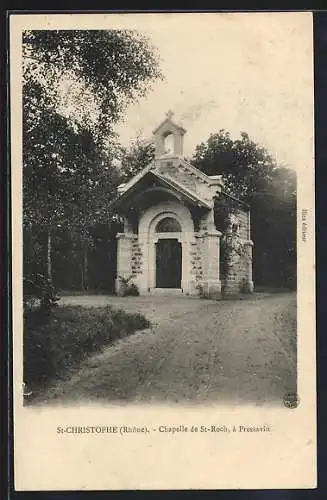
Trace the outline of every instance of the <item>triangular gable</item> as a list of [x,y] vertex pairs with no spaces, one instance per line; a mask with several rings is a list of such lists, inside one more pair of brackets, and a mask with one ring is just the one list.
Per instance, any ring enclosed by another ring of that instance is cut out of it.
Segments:
[[151,170],[155,171],[160,169],[167,163],[172,163],[175,168],[181,167],[185,172],[189,172],[191,176],[195,177],[201,182],[207,184],[208,186],[217,185],[223,186],[223,183],[220,176],[208,176],[192,165],[184,160],[178,157],[168,157],[165,159],[152,161],[151,163],[144,168],[126,183],[121,189],[121,194],[129,189]]
[[142,183],[147,177],[151,178],[160,186],[170,189],[172,193],[177,195],[177,197],[182,199],[194,205],[199,206],[210,209],[211,207],[209,203],[203,199],[196,193],[191,191],[184,186],[183,186],[176,181],[172,179],[168,179],[157,172],[153,170],[149,170],[143,173],[135,182],[126,189],[120,193],[111,205],[113,209],[115,207],[117,208],[134,195],[139,189]]
[[172,187],[178,192],[185,195],[189,198],[207,208],[210,208],[210,205],[195,192],[180,184],[177,180],[173,179],[167,179],[166,177],[162,176],[157,172],[153,172],[155,175],[157,177],[163,181],[168,185]]
[[154,136],[162,127],[162,129],[166,127],[167,124],[170,127],[168,128],[176,129],[174,130],[181,132],[179,133],[185,134],[186,132],[186,130],[182,127],[173,122],[170,118],[167,117],[153,132]]

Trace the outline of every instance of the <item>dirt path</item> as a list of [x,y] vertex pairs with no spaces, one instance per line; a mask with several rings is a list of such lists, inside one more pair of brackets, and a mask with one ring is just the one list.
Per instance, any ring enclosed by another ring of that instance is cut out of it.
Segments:
[[108,348],[102,353],[91,357],[66,381],[60,381],[42,397],[43,402],[64,402],[80,400],[131,401],[149,401],[237,403],[280,404],[285,393],[296,390],[296,294],[278,294],[241,301],[233,300],[216,302],[182,297],[129,298],[123,299],[112,297],[75,297],[65,298],[64,303],[86,305],[102,305],[108,303],[131,312],[138,311],[146,315],[154,324],[150,330],[137,333]]

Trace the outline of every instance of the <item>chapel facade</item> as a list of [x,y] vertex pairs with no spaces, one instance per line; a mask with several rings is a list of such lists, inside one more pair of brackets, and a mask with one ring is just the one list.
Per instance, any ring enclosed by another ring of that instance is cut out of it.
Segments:
[[[200,295],[210,298],[218,298],[223,290],[225,294],[253,291],[252,272],[252,242],[250,236],[250,209],[234,198],[235,209],[230,214],[229,223],[224,232],[216,225],[219,218],[219,199],[226,197],[221,176],[208,176],[183,159],[183,140],[186,130],[172,120],[172,115],[170,111],[163,122],[154,130],[155,158],[152,162],[128,182],[119,186],[118,195],[112,206],[124,221],[124,231],[117,234],[117,266],[116,293],[121,295],[123,283],[128,280],[136,285],[140,295],[168,292],[189,295]],[[221,255],[223,242],[225,248],[229,241],[235,241],[235,234],[243,252],[232,249],[229,253],[228,271],[222,277]]]

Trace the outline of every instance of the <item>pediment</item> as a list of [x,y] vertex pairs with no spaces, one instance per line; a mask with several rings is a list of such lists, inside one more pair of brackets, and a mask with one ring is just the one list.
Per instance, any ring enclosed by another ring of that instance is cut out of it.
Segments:
[[187,204],[208,209],[212,206],[207,200],[203,199],[200,195],[172,177],[161,175],[157,170],[148,170],[143,176],[139,177],[137,181],[123,190],[112,204],[112,208],[121,209],[125,209],[133,205],[141,205],[145,203],[145,199],[150,198],[154,200],[158,199],[158,193],[160,193],[161,198],[173,198]]
[[[123,211],[134,205],[140,207],[141,205],[155,203],[155,199],[157,195],[161,198],[165,190],[165,196],[172,197],[191,206],[196,206],[206,208],[213,208],[215,196],[222,190],[221,176],[215,176],[211,178],[178,156],[172,157],[156,159],[124,185],[119,186],[119,194],[112,204],[112,208]],[[144,200],[148,197],[148,201]]]

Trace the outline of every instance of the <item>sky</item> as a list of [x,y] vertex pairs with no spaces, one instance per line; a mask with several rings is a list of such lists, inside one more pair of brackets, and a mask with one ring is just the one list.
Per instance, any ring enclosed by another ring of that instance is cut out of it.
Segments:
[[187,130],[184,140],[184,154],[191,157],[197,144],[208,139],[209,135],[222,129],[228,130],[235,139],[244,130],[254,140],[264,146],[281,163],[295,169],[299,168],[305,162],[312,162],[313,106],[312,18],[310,13],[254,13],[174,14],[117,15],[116,25],[111,15],[110,21],[115,26],[133,28],[146,33],[158,51],[161,69],[166,79],[154,83],[147,96],[127,109],[124,120],[116,128],[122,143],[128,145],[138,134],[145,138],[151,137],[153,129],[164,119],[168,109],[174,112],[174,120]]

